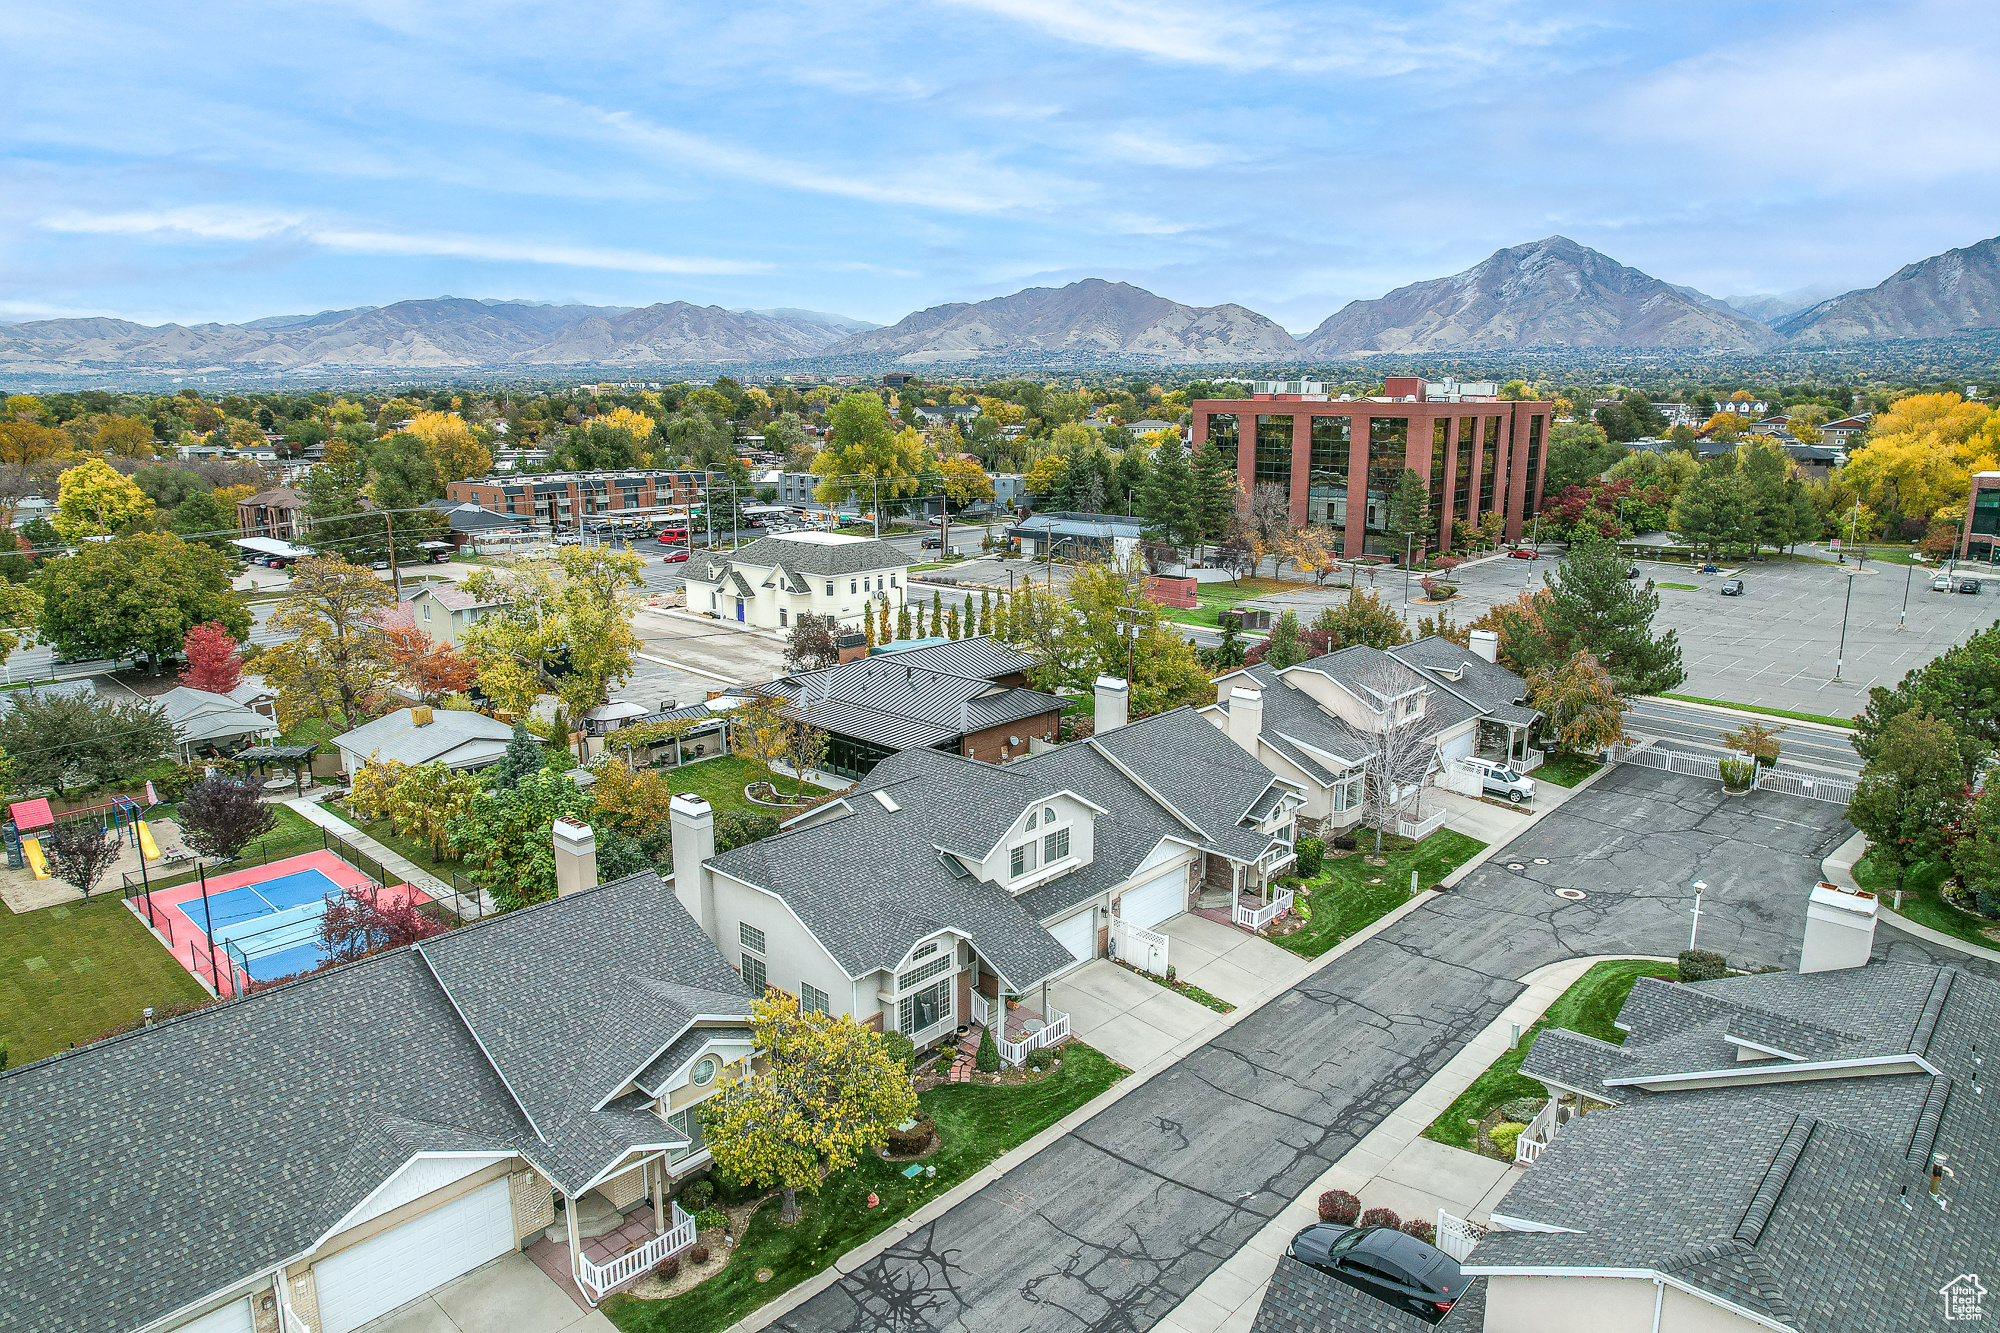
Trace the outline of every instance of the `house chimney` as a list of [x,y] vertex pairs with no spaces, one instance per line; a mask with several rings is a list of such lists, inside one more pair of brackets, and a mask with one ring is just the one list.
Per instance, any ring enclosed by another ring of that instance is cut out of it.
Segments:
[[838,663],[844,663],[868,656],[865,637],[862,633],[843,633],[836,639],[837,659]]
[[1254,757],[1257,753],[1258,738],[1261,732],[1263,711],[1262,695],[1259,689],[1236,686],[1231,689],[1227,709],[1227,732],[1229,738]]
[[433,724],[434,719],[433,708],[426,706],[415,706],[410,709],[412,726],[423,727]]
[[1121,678],[1101,676],[1095,682],[1095,711],[1094,734],[1101,735],[1126,725],[1129,717],[1129,692],[1127,682]]
[[691,792],[673,795],[670,802],[669,817],[674,863],[674,884],[676,896],[689,915],[713,938],[717,932],[712,890],[705,862],[715,855],[714,817],[712,808],[706,800]]
[[1498,636],[1496,631],[1473,629],[1470,633],[1470,648],[1477,656],[1490,663],[1497,663]]
[[552,829],[558,898],[594,887],[597,883],[596,844],[594,831],[591,826],[568,816],[554,820]]
[[1870,957],[1879,904],[1874,895],[1862,890],[1849,890],[1822,880],[1811,891],[1798,971],[1802,974],[1864,966]]

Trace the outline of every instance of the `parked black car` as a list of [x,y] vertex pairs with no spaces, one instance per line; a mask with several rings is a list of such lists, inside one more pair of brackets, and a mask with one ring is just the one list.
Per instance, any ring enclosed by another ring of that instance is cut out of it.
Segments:
[[1981,593],[1981,584],[1979,580],[1967,578],[1958,580],[1954,588],[1955,593],[1977,595]]
[[1391,1227],[1378,1226],[1356,1228],[1333,1223],[1316,1223],[1297,1232],[1287,1251],[1290,1256],[1401,1309],[1406,1310],[1436,1325],[1470,1285],[1471,1279],[1462,1274],[1459,1264],[1439,1249]]
[[1739,596],[1744,595],[1745,585],[1742,579],[1731,578],[1722,582],[1719,591],[1722,596]]

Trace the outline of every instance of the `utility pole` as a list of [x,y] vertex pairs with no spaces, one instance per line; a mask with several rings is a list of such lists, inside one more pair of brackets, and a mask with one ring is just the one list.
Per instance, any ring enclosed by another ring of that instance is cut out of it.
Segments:
[[1140,627],[1143,611],[1140,607],[1121,606],[1117,608],[1120,615],[1119,628],[1128,641],[1128,669],[1126,678],[1128,694],[1128,708],[1135,668],[1136,638]]
[[388,558],[392,575],[392,583],[397,602],[401,601],[399,565],[397,559],[393,531],[393,521],[389,510],[383,509],[388,543]]

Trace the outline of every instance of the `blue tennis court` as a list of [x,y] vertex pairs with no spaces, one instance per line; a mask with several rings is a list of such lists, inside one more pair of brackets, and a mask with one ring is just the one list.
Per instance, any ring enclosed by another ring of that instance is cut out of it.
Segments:
[[[225,938],[229,927],[280,911],[308,904],[319,904],[342,891],[340,886],[318,869],[305,869],[271,880],[208,896],[205,910],[218,941]],[[203,910],[198,900],[193,905],[196,910]]]

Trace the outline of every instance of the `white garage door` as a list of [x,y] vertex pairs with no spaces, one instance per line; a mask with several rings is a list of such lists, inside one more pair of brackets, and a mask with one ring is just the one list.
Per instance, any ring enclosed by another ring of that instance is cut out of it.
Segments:
[[173,1333],[254,1333],[254,1321],[249,1300],[245,1299],[234,1302],[177,1328]]
[[503,1179],[337,1254],[314,1266],[323,1333],[345,1333],[515,1247],[507,1182]]
[[1120,917],[1133,926],[1149,928],[1185,911],[1187,869],[1182,867],[1125,891],[1121,898]]
[[1056,923],[1049,931],[1077,960],[1087,960],[1095,956],[1095,915],[1093,910],[1086,910]]
[[1454,760],[1472,756],[1476,736],[1474,730],[1467,730],[1464,734],[1440,745],[1439,749],[1440,757],[1447,766]]

